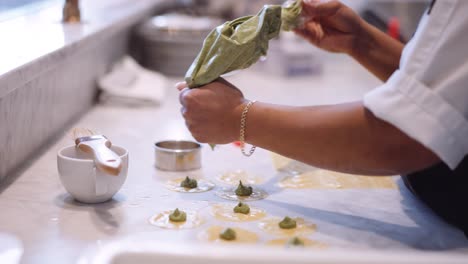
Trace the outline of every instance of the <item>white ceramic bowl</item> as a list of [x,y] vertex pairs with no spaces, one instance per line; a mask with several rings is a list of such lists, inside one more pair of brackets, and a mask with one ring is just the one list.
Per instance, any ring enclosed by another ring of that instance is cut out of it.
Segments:
[[115,176],[104,173],[96,168],[92,155],[81,151],[73,145],[61,149],[57,155],[57,162],[60,179],[62,184],[70,195],[80,202],[87,203],[99,203],[107,201],[113,197],[120,189],[126,180],[128,169],[128,151],[120,146],[114,146],[110,148],[122,158],[122,168],[120,174]]

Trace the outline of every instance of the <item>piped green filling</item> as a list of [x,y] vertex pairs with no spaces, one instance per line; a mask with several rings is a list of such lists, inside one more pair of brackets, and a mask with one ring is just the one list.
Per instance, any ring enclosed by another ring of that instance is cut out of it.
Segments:
[[286,30],[292,30],[300,24],[300,16],[302,8],[302,0],[295,0],[293,3],[283,7],[278,5],[266,5],[255,15],[241,17],[231,21],[228,21],[212,30],[212,31],[205,39],[201,50],[189,68],[185,76],[185,80],[190,88],[198,87],[210,83],[223,74],[237,70],[248,68],[260,59],[260,57],[267,55],[270,40],[278,36],[281,29]]
[[298,237],[294,237],[289,240],[288,239],[287,245],[296,246],[304,246],[304,241],[298,238]]
[[180,183],[180,186],[185,188],[192,189],[197,187],[198,185],[197,181],[195,181],[197,180],[189,177],[189,176],[185,176],[187,177]]
[[180,211],[177,207],[169,216],[170,221],[175,222],[185,222],[187,217],[185,212],[184,211]]
[[239,184],[235,191],[235,194],[238,196],[250,196],[253,192],[253,188],[250,186],[244,186],[242,183],[242,181],[239,181]]
[[235,213],[248,214],[250,213],[250,208],[247,204],[240,202],[233,208],[233,210]]
[[236,233],[233,229],[229,228],[227,228],[221,233],[220,233],[219,237],[224,240],[231,241],[236,239]]
[[299,26],[300,20],[300,15],[302,11],[302,2],[301,0],[297,0],[293,2],[289,1],[285,3],[282,7],[281,14],[281,20],[282,22],[281,29],[285,31],[290,31]]
[[297,224],[295,220],[287,216],[282,220],[282,221],[278,223],[279,227],[283,229],[292,229],[297,227]]

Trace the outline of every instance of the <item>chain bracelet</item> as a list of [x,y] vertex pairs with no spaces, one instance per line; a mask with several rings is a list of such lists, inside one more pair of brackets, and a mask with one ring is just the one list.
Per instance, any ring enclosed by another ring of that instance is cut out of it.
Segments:
[[245,106],[241,115],[240,128],[240,136],[239,138],[241,151],[244,156],[250,157],[254,152],[256,148],[257,147],[252,145],[252,146],[248,153],[245,150],[245,132],[246,124],[247,114],[250,108],[256,101],[249,101],[246,106]]

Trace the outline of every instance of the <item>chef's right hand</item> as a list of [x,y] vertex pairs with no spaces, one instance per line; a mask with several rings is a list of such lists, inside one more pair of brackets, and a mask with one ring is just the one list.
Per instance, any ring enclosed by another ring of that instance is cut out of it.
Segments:
[[199,142],[217,144],[226,144],[238,140],[241,114],[247,102],[240,90],[230,83],[222,78],[218,78],[217,80],[209,84],[193,89],[189,89],[184,81],[175,85],[180,92],[179,99],[182,106],[181,112],[186,122],[187,127],[195,139]]
[[351,54],[358,48],[360,36],[363,32],[364,24],[364,20],[356,13],[352,9],[337,1],[303,0],[302,4],[303,8],[302,14],[306,20],[303,26],[296,29],[295,32],[319,48],[332,52]]

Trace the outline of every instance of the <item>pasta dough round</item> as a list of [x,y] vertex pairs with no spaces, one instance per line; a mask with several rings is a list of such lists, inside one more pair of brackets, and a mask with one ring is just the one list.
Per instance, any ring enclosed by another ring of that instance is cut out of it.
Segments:
[[282,179],[278,184],[281,188],[304,189],[311,188],[322,189],[326,188],[327,189],[337,189],[342,188],[342,184],[338,180],[333,174],[326,175],[324,170],[316,170],[314,171],[296,175],[289,176]]
[[232,187],[228,188],[225,188],[221,190],[216,192],[216,195],[224,199],[235,201],[251,201],[260,200],[265,198],[269,195],[266,192],[261,189],[255,187],[253,190],[252,194],[248,196],[239,196],[235,193],[236,187]]
[[186,214],[186,221],[182,222],[176,222],[169,220],[169,216],[172,212],[171,210],[167,210],[157,214],[153,216],[149,219],[150,224],[163,228],[172,229],[188,229],[195,228],[199,226],[204,222],[197,214],[197,213],[189,211],[184,211]]
[[214,183],[208,180],[202,179],[196,179],[197,181],[197,187],[193,188],[188,188],[182,187],[180,186],[181,182],[185,180],[185,178],[180,178],[176,179],[170,180],[166,182],[165,187],[169,190],[178,192],[191,193],[197,193],[209,191],[215,187]]
[[274,235],[285,236],[291,237],[304,235],[312,233],[316,231],[316,224],[307,223],[304,219],[300,218],[293,218],[296,222],[296,227],[289,229],[283,229],[279,227],[279,222],[283,219],[277,218],[270,218],[266,219],[259,223],[259,227],[266,232]]
[[301,247],[319,249],[326,249],[328,246],[324,243],[308,239],[303,237],[299,237],[299,238],[304,244],[305,245],[298,246],[290,245],[289,243],[291,238],[283,238],[271,240],[266,242],[266,245],[288,247],[300,248]]
[[224,240],[220,238],[220,234],[228,227],[218,226],[212,226],[199,234],[199,239],[203,241],[207,241],[219,243],[256,243],[258,240],[258,235],[253,232],[240,228],[234,227],[230,227],[235,231],[236,235],[236,240]]
[[259,184],[264,182],[263,178],[257,175],[239,169],[239,170],[228,171],[221,174],[219,176],[217,179],[222,182],[231,185],[236,185],[241,181],[246,184],[252,185],[253,184]]
[[392,177],[386,177],[378,176],[380,177],[371,176],[353,175],[336,172],[320,169],[316,169],[304,173],[283,178],[278,184],[281,188],[306,189],[304,188],[323,189],[349,189],[353,188],[390,189],[395,189],[396,187],[395,183]]
[[255,221],[265,217],[267,213],[263,210],[259,209],[255,207],[250,207],[250,211],[248,214],[236,213],[233,210],[235,204],[216,204],[211,207],[211,212],[215,218],[224,221],[240,222],[247,221]]

